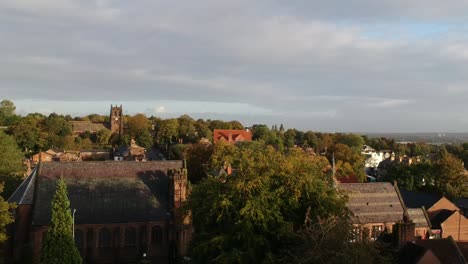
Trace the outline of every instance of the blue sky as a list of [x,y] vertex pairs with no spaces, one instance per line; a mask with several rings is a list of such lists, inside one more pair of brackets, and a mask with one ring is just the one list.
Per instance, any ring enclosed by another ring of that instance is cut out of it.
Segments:
[[398,0],[311,1],[307,0],[285,1],[227,1],[205,0],[198,1],[28,0],[0,0],[0,99],[14,100],[21,114],[29,112],[56,112],[75,115],[98,113],[106,114],[111,104],[123,104],[127,114],[143,113],[165,117],[187,114],[197,117],[230,120],[237,119],[248,125],[255,123],[280,124],[305,130],[391,132],[468,132],[467,102],[468,96],[468,2],[451,0],[402,1]]

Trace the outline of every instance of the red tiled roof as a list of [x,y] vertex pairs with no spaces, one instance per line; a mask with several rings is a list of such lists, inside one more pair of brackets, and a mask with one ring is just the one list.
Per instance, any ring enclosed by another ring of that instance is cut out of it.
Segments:
[[214,143],[216,143],[220,140],[224,140],[231,143],[241,141],[251,141],[252,139],[252,135],[251,131],[245,130],[227,130],[215,129],[214,132]]

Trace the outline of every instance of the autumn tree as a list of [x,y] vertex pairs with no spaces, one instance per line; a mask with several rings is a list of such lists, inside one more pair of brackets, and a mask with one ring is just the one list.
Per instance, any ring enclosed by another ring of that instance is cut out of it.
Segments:
[[440,159],[436,162],[435,167],[436,174],[435,181],[435,185],[438,190],[442,193],[447,195],[452,198],[464,197],[468,196],[468,175],[465,171],[462,161],[451,154],[447,153],[446,151],[442,151]]
[[50,224],[46,234],[41,253],[41,263],[54,264],[78,264],[82,263],[80,254],[74,243],[73,234],[73,221],[70,209],[70,203],[67,194],[67,188],[64,179],[59,179],[56,184],[56,190],[52,202],[52,210]]
[[208,177],[194,187],[189,203],[193,217],[193,223],[196,230],[192,251],[192,256],[195,263],[269,263],[280,262],[283,251],[287,249],[304,223],[306,215],[309,211],[313,223],[333,215],[341,215],[345,209],[344,200],[336,195],[335,189],[326,180],[323,167],[300,149],[293,149],[284,154],[261,142],[244,143],[235,146],[221,143],[216,145],[210,163],[211,168],[218,168],[228,161],[232,166],[235,172],[230,176]]

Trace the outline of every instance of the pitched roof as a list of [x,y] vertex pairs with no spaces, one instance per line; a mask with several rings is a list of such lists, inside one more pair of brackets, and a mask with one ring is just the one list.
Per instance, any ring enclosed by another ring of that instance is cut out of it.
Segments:
[[393,185],[385,182],[377,182],[373,183],[342,183],[338,185],[338,188],[344,192],[349,198],[347,204],[347,206],[353,214],[352,221],[354,224],[377,223],[381,223],[402,221],[404,212],[403,206]]
[[34,190],[34,183],[36,178],[37,172],[37,167],[32,170],[32,171],[30,175],[23,181],[8,200],[8,203],[14,203],[18,205],[29,205],[33,204]]
[[72,129],[74,133],[83,133],[87,131],[94,133],[106,128],[106,126],[102,123],[94,123],[90,121],[69,121],[72,126]]
[[398,256],[398,263],[407,264],[414,264],[419,263],[428,250],[422,246],[416,245],[417,244],[411,242],[407,242],[399,251]]
[[420,208],[424,206],[427,210],[431,207],[442,198],[442,195],[438,194],[427,193],[421,192],[417,192],[411,191],[401,188],[400,191],[406,207],[409,208]]
[[461,253],[462,253],[466,260],[468,260],[468,242],[464,242],[458,241],[456,243],[458,247],[459,248]]
[[441,229],[441,224],[446,221],[449,217],[453,215],[456,211],[455,211],[444,209],[440,210],[438,212],[431,216],[431,224],[434,230],[435,229]]
[[407,210],[410,220],[412,220],[414,224],[415,222],[416,227],[430,227],[430,221],[428,218],[427,214],[424,209],[425,208],[408,208]]
[[466,262],[465,258],[461,253],[457,245],[451,237],[444,239],[439,239],[419,240],[415,241],[416,244],[432,251],[442,263],[453,264],[465,264]]
[[225,140],[229,142],[246,141],[251,141],[252,139],[252,132],[249,130],[230,130],[214,129],[214,143],[218,142],[220,140]]
[[70,207],[77,210],[75,216],[75,223],[80,224],[119,223],[157,221],[169,219],[169,185],[167,173],[168,169],[177,169],[182,168],[182,161],[176,161],[128,162],[103,161],[99,162],[59,163],[46,163],[41,166],[37,179],[36,195],[32,219],[33,225],[48,225],[50,221],[51,207],[51,201],[55,192],[56,179],[63,177],[67,185]]

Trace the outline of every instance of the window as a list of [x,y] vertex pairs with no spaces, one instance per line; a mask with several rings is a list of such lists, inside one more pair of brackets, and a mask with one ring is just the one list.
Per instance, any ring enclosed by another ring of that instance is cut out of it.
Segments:
[[375,226],[372,226],[371,239],[371,240],[375,240],[374,241],[378,239],[382,233],[383,231],[383,226],[379,225]]
[[129,227],[125,229],[125,246],[127,247],[131,247],[136,245],[136,229],[133,227]]
[[146,247],[147,243],[148,243],[148,239],[147,228],[146,226],[141,226],[139,229],[140,244],[144,247]]
[[83,248],[83,231],[79,229],[75,229],[74,238],[76,247],[80,249],[81,248]]
[[352,230],[351,231],[350,238],[350,242],[356,242],[360,241],[361,235],[362,229],[361,231],[361,226],[354,226]]
[[101,228],[99,232],[98,243],[98,247],[111,247],[111,232],[106,228]]
[[156,244],[161,244],[162,236],[162,230],[160,226],[154,226],[152,229],[151,239],[151,243],[155,245]]
[[87,228],[87,233],[86,237],[87,243],[87,248],[91,248],[95,247],[94,236],[94,230],[90,228],[88,230]]

